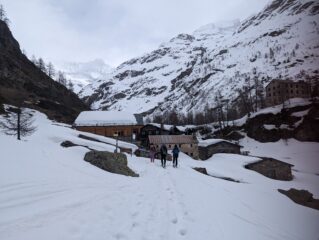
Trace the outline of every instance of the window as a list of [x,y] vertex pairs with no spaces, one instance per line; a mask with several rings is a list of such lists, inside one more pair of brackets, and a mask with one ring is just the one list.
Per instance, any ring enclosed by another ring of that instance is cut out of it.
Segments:
[[118,136],[124,136],[124,132],[122,131],[115,131],[115,134]]
[[276,93],[273,93],[273,96],[276,96]]
[[299,91],[297,89],[296,94],[299,94]]
[[269,93],[268,96],[271,97],[271,93]]
[[291,93],[293,93],[293,90],[291,90]]
[[169,143],[169,148],[171,148],[171,145]]
[[179,148],[181,148],[182,144],[179,144]]
[[190,147],[193,147],[193,144],[190,144]]
[[193,153],[191,153],[190,154],[193,158]]

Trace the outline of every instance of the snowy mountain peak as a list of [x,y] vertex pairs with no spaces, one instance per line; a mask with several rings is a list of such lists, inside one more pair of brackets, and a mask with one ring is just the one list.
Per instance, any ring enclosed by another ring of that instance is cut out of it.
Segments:
[[65,73],[66,77],[74,84],[74,91],[77,93],[84,87],[94,81],[106,78],[108,73],[112,72],[112,68],[103,61],[105,60],[99,59],[94,59],[94,60],[86,62],[62,62],[58,64],[57,68]]
[[287,0],[279,1],[275,0],[258,13],[247,19],[241,23],[237,20],[206,25],[196,30],[193,35],[181,34],[164,43],[157,49],[144,55],[125,62],[118,67],[103,81],[88,85],[79,94],[95,109],[128,111],[133,109],[137,112],[149,114],[165,114],[165,112],[173,109],[181,113],[187,113],[191,111],[200,112],[207,106],[213,108],[216,104],[216,95],[220,95],[231,104],[234,109],[241,109],[240,105],[239,91],[248,86],[251,88],[257,82],[264,86],[268,84],[272,79],[286,79],[299,80],[319,78],[318,66],[319,62],[319,26],[318,22],[319,8],[319,2],[306,0]]
[[203,26],[199,28],[193,32],[193,35],[201,35],[212,34],[221,33],[225,31],[231,31],[233,32],[240,24],[240,20],[236,19],[237,20],[228,21],[224,21],[215,23],[211,23]]

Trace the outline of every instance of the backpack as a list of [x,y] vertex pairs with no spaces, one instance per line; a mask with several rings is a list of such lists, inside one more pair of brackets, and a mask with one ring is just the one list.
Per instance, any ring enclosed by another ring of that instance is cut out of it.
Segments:
[[162,146],[161,151],[161,152],[163,155],[167,155],[167,147],[166,146]]
[[174,148],[173,150],[173,154],[176,155],[180,154],[179,153],[179,149],[178,148]]

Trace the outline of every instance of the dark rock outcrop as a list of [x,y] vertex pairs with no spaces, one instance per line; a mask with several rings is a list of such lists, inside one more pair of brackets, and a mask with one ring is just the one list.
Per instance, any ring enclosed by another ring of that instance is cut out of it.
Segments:
[[193,169],[205,175],[208,175],[206,168],[198,167],[194,167]]
[[[295,138],[300,141],[319,141],[319,118],[319,103],[313,103],[306,106],[301,106],[283,110],[277,114],[268,113],[270,114],[262,114],[252,118],[248,119],[244,127],[245,131],[246,131],[248,136],[258,141],[263,142],[275,142],[281,139]],[[303,117],[298,117],[291,115],[295,112],[306,111],[304,110],[309,110],[309,113]],[[273,129],[266,129],[264,126],[266,125],[273,125],[276,127]],[[280,128],[284,125],[288,127],[285,128]],[[299,125],[298,122],[302,122]]]
[[233,178],[221,176],[216,176],[208,174],[206,168],[198,167],[196,167],[192,168],[196,171],[197,171],[205,175],[216,178],[228,181],[239,183],[244,183],[238,180],[233,179]]
[[90,150],[95,150],[85,145],[76,144],[72,142],[67,140],[68,141],[65,141],[60,144],[61,146],[66,148],[80,146],[80,147],[84,147]]
[[127,159],[125,154],[119,153],[113,153],[105,151],[97,151],[93,150],[85,154],[84,160],[90,163],[95,166],[112,173],[119,174],[127,176],[138,177],[139,175],[132,171],[127,165]]
[[285,195],[290,198],[290,199],[296,203],[301,205],[319,210],[319,199],[314,199],[312,194],[309,191],[305,190],[298,190],[293,188],[287,191],[280,189],[278,189],[279,192]]
[[61,146],[66,148],[75,146],[79,146],[78,145],[73,143],[74,142],[69,141],[65,141],[60,144]]
[[88,110],[88,107],[72,92],[65,87],[49,77],[39,69],[21,52],[19,44],[12,35],[6,23],[0,20],[0,98],[3,103],[15,105],[20,105],[38,110],[47,114],[49,118],[59,121],[71,123],[79,113],[84,110]]

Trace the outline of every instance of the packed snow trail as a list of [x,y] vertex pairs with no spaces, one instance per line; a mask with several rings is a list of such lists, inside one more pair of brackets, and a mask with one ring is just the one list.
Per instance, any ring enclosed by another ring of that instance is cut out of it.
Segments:
[[[1,151],[0,166],[0,239],[10,240],[63,239],[85,240],[90,239],[131,239],[156,240],[185,239],[189,240],[200,239],[256,239],[260,240],[279,239],[291,240],[308,239],[319,239],[319,211],[298,205],[277,191],[278,188],[287,189],[291,188],[306,189],[310,186],[313,194],[318,198],[319,190],[314,181],[318,182],[319,176],[294,172],[295,179],[290,182],[274,181],[243,167],[246,163],[256,161],[256,158],[230,154],[218,154],[206,162],[192,160],[188,155],[180,154],[179,165],[175,170],[169,161],[165,170],[157,159],[154,164],[148,159],[127,155],[129,166],[141,176],[137,178],[133,178],[106,172],[84,161],[83,158],[88,149],[81,147],[64,148],[60,146],[61,142],[68,140],[97,149],[110,151],[114,151],[114,146],[77,138],[79,132],[50,121],[42,114],[36,112],[37,132],[25,141],[18,141],[14,138],[0,134]],[[243,183],[236,183],[204,175],[195,171],[191,167],[205,167],[209,173],[215,176],[225,176],[240,180]],[[105,142],[112,144],[114,140],[103,138]],[[317,146],[313,152],[319,151]]]

